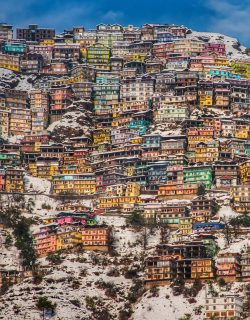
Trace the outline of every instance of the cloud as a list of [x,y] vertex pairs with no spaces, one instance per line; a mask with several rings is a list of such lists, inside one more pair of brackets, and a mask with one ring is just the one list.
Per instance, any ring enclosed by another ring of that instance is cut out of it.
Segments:
[[110,10],[108,11],[103,15],[101,19],[104,21],[111,22],[116,22],[120,20],[123,16],[124,15],[123,12],[120,11],[116,11]]
[[250,0],[243,0],[239,2],[231,0],[208,0],[206,3],[207,8],[211,10],[214,16],[210,20],[210,24],[209,28],[211,31],[224,33],[225,34],[232,35],[238,38],[243,41],[250,42],[250,35],[248,30],[250,29],[250,21],[249,17],[250,7]]

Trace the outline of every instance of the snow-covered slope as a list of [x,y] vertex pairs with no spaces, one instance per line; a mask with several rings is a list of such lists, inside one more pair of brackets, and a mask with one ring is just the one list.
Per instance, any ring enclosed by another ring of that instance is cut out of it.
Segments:
[[203,32],[192,31],[192,32],[187,34],[187,38],[195,39],[211,43],[224,43],[226,47],[226,51],[229,57],[232,58],[236,58],[241,59],[248,58],[248,56],[244,53],[246,48],[246,47],[242,46],[236,38],[233,38],[219,33]]
[[52,139],[57,142],[63,142],[68,138],[80,136],[84,135],[88,136],[90,135],[90,131],[92,127],[92,114],[89,110],[85,110],[74,104],[70,105],[67,112],[63,115],[62,119],[51,124],[47,129],[51,134]]

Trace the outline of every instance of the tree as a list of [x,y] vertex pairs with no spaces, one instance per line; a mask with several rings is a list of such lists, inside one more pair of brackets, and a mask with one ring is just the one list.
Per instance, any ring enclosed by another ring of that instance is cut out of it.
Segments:
[[7,291],[10,285],[10,284],[6,276],[3,276],[2,279],[2,284],[0,288],[0,293],[3,294]]
[[246,48],[245,51],[246,54],[249,55],[250,55],[250,48]]
[[204,196],[206,192],[206,188],[205,184],[200,184],[197,191],[197,195],[200,196]]
[[[13,234],[16,240],[15,243],[16,247],[20,250],[20,252],[24,266],[29,267],[33,266],[36,261],[36,254],[34,246],[33,239],[30,233],[30,227],[33,222],[33,220],[22,216],[20,207],[15,206],[11,205],[1,211],[0,212],[0,217],[6,226],[13,229]],[[20,200],[23,198],[21,196]]]
[[30,214],[32,213],[35,206],[35,203],[33,199],[31,198],[29,198],[27,205],[27,209]]
[[220,207],[218,203],[217,203],[215,200],[214,205],[212,205],[211,212],[213,216],[216,215],[219,210]]
[[9,233],[6,237],[4,244],[6,248],[8,248],[12,246],[13,244],[13,240],[10,234]]
[[51,303],[53,302],[49,300],[48,297],[44,296],[45,297],[40,297],[38,300],[37,304],[36,305],[38,309],[42,311],[47,310],[51,310],[54,314],[56,307],[56,303]]
[[226,222],[224,226],[223,233],[224,236],[227,243],[228,246],[232,241],[232,234],[231,229],[228,223]]
[[243,227],[250,227],[250,216],[246,215],[241,215],[243,216],[239,216],[235,218],[233,218],[230,220],[230,224],[234,227],[234,226],[238,227],[242,226]]
[[225,282],[224,278],[220,278],[218,282],[219,286],[222,287],[226,285],[226,280]]
[[145,224],[145,220],[141,212],[142,211],[136,210],[134,211],[133,211],[131,215],[126,219],[127,223],[133,226],[144,226]]
[[46,258],[47,260],[53,264],[59,265],[60,264],[61,264],[63,260],[62,261],[61,253],[62,252],[58,251],[54,253],[49,253]]
[[14,228],[14,234],[16,238],[16,247],[21,251],[21,255],[23,259],[23,265],[27,267],[30,267],[34,265],[36,261],[36,254],[35,250],[32,235],[31,237],[29,229],[30,225],[30,221],[26,218],[22,216],[22,220],[18,222],[16,226]]

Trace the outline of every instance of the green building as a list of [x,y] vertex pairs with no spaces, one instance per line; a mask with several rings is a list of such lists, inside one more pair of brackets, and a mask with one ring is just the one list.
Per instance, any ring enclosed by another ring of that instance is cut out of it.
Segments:
[[187,184],[193,183],[204,184],[206,187],[206,189],[211,189],[213,177],[213,170],[211,166],[207,166],[205,165],[203,166],[194,166],[184,167],[183,173],[184,177],[184,183],[189,183]]

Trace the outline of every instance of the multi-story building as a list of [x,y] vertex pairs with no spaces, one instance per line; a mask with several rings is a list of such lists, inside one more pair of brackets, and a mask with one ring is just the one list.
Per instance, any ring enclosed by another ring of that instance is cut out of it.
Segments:
[[194,198],[197,194],[198,188],[198,184],[191,183],[193,184],[175,184],[171,185],[159,186],[158,191],[158,195],[159,199],[165,200],[176,199],[190,199]]
[[12,40],[13,36],[13,26],[6,23],[0,23],[0,41],[8,41]]
[[250,161],[245,161],[239,164],[239,169],[240,179],[242,183],[249,183],[250,181]]
[[238,74],[242,75],[242,77],[246,78],[250,78],[250,60],[235,60],[233,61],[232,62],[232,69],[234,73],[238,73]]
[[145,219],[148,223],[154,223],[158,222],[162,224],[166,224],[170,227],[176,227],[178,228],[181,222],[180,221],[186,217],[188,217],[189,212],[188,205],[188,201],[182,201],[184,202],[177,201],[169,204],[161,203],[149,203],[144,205],[144,208],[143,215]]
[[218,278],[222,278],[227,282],[233,282],[237,280],[241,275],[240,253],[233,253],[227,252],[229,253],[219,253],[217,257],[217,276]]
[[219,156],[219,145],[218,141],[213,140],[215,141],[200,142],[196,144],[195,149],[194,162],[199,163],[203,162],[210,163],[218,160]]
[[249,279],[250,275],[250,254],[248,253],[243,253],[241,256],[241,276],[245,282],[246,279]]
[[26,133],[26,134],[31,132],[31,110],[29,109],[11,108],[10,118],[9,127],[9,134],[14,135],[20,135],[20,133]]
[[225,56],[226,55],[226,51],[225,44],[223,43],[215,43],[207,42],[209,43],[205,43],[204,48],[204,52],[208,54],[211,53],[215,53],[219,55]]
[[250,211],[250,186],[248,185],[235,185],[237,186],[232,186],[231,191],[231,195],[233,202],[233,206],[235,210],[239,213],[249,213]]
[[54,45],[53,50],[53,57],[54,59],[63,60],[70,60],[75,62],[79,60],[80,56],[80,48],[79,44],[75,43],[58,43]]
[[17,28],[16,31],[16,38],[19,39],[23,39],[27,41],[34,41],[39,42],[42,40],[47,39],[51,39],[55,37],[55,29],[43,28],[39,28],[38,25],[32,24],[33,25],[29,25],[28,28]]
[[52,178],[52,193],[56,195],[65,195],[69,194],[84,195],[92,195],[96,193],[96,179],[94,174],[92,173],[86,173],[82,174],[74,174],[54,175]]
[[239,179],[238,174],[239,170],[238,165],[236,162],[216,162],[214,165],[215,184],[218,189],[229,189],[232,187],[237,185]]
[[32,90],[30,93],[30,105],[32,120],[31,124],[31,128],[32,132],[37,133],[41,132],[47,128],[48,124],[48,115],[49,103],[48,94],[44,92],[41,90]]
[[184,183],[191,184],[193,183],[196,184],[200,183],[205,185],[207,189],[210,189],[212,185],[213,177],[213,170],[211,166],[207,165],[196,165],[198,166],[194,166],[184,167],[184,172],[183,170],[184,178]]
[[214,200],[210,199],[207,198],[203,196],[199,196],[199,197],[192,199],[191,204],[191,209],[190,213],[194,221],[200,222],[205,221],[209,221],[212,217],[212,216],[216,214],[216,203]]
[[152,76],[148,75],[145,75],[141,77],[131,78],[127,78],[121,81],[121,98],[125,101],[143,101],[148,100],[153,97],[154,90],[155,80]]
[[195,149],[196,145],[200,142],[205,142],[212,141],[214,140],[215,130],[213,127],[190,127],[192,128],[188,128],[187,132],[188,144],[188,151],[195,151]]
[[72,100],[73,94],[72,88],[69,86],[64,86],[60,87],[55,87],[50,89],[50,123],[52,123],[61,119],[63,115],[66,111],[67,107],[71,104]]
[[192,259],[191,262],[191,278],[194,279],[199,279],[203,280],[204,279],[212,279],[214,278],[215,270],[214,263],[213,259],[209,258],[201,258],[197,259]]
[[109,71],[110,69],[110,63],[109,65],[111,53],[110,48],[100,43],[96,43],[88,47],[87,52],[87,60],[90,64],[95,66],[96,69],[104,70],[105,71]]
[[104,251],[108,251],[112,241],[111,228],[107,226],[95,225],[91,227],[86,227],[81,229],[82,240],[82,244],[83,244],[85,250],[93,250]]
[[198,55],[204,51],[204,42],[198,40],[192,39],[179,39],[174,42],[173,52],[175,53],[179,53],[183,55],[191,56],[195,56]]
[[5,173],[6,187],[6,192],[15,193],[23,193],[24,191],[24,171],[23,169],[15,168],[7,168]]
[[207,296],[206,299],[205,315],[204,320],[215,319],[233,319],[238,320],[242,319],[243,305],[243,299],[237,295],[235,294],[225,293],[215,297],[215,296],[211,297]]
[[146,285],[165,284],[169,284],[176,276],[177,271],[176,268],[176,264],[175,259],[169,256],[166,256],[162,255],[160,256],[155,256],[147,258],[145,262],[145,277]]
[[0,68],[2,68],[17,72],[21,71],[20,70],[20,57],[17,55],[13,55],[0,53]]

